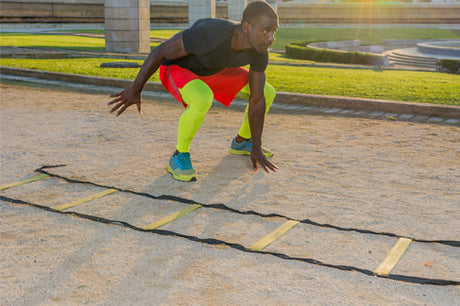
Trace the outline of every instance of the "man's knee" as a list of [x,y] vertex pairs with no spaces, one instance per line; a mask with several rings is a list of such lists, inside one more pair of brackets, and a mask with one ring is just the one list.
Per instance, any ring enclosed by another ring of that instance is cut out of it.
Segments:
[[192,108],[196,111],[202,113],[206,113],[211,106],[214,98],[213,92],[212,91],[207,84],[202,81],[198,79],[195,79],[186,84],[183,88],[179,90],[181,94],[183,101]]

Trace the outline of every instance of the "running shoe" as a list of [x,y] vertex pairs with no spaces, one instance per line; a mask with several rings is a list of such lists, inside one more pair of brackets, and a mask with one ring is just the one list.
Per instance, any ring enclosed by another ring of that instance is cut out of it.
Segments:
[[185,181],[189,181],[196,180],[196,172],[193,168],[191,161],[189,152],[183,153],[178,152],[176,155],[176,151],[171,157],[167,169],[169,173],[171,173],[176,180]]
[[[233,154],[240,155],[250,155],[252,148],[252,140],[250,139],[241,143],[237,143],[235,138],[234,138],[231,145],[229,152]],[[262,151],[263,151],[266,157],[272,157],[273,153],[269,150],[263,147],[262,146]]]

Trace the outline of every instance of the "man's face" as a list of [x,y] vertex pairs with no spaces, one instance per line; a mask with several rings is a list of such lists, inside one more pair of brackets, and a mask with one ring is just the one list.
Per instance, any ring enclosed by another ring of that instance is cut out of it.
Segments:
[[260,53],[267,53],[269,48],[275,39],[274,35],[278,27],[278,19],[266,16],[262,16],[256,20],[251,23],[246,24],[248,31],[248,41],[250,45],[254,48]]

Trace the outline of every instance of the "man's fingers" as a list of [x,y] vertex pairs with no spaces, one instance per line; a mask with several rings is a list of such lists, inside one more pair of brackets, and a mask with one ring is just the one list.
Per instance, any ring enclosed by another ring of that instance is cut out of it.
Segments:
[[266,162],[262,163],[261,164],[261,165],[263,169],[266,173],[269,173],[270,172],[269,169],[270,168],[268,163],[264,163]]
[[267,166],[272,172],[276,172],[277,169],[279,169],[278,166],[277,166],[269,161],[267,159]]
[[119,111],[116,116],[120,116],[126,109],[128,106],[129,105],[124,105]]
[[271,160],[266,159],[267,164],[269,165],[270,169],[277,170],[275,169],[279,169],[279,167],[270,161]]
[[110,110],[110,113],[112,113],[116,111],[118,109],[124,104],[122,103],[120,103],[116,105]]
[[121,97],[119,97],[107,103],[108,107],[109,106],[120,101],[121,101]]
[[254,158],[252,161],[254,171],[257,171],[258,168],[257,163],[257,162]]
[[129,87],[119,93],[109,95],[109,97],[116,98],[107,103],[107,106],[112,106],[109,113],[113,113],[117,111],[116,116],[120,115],[129,107],[134,104],[136,104],[138,113],[142,113],[141,106],[141,98],[139,93],[133,91],[131,87]]
[[258,167],[258,164],[260,164],[261,168],[267,173],[271,172],[269,171],[276,172],[276,169],[278,169],[278,166],[277,166],[267,159],[266,160],[265,155],[263,158],[259,159],[256,158],[252,160],[254,170],[257,171]]
[[121,91],[120,93],[114,94],[109,95],[109,97],[117,97],[121,96]]

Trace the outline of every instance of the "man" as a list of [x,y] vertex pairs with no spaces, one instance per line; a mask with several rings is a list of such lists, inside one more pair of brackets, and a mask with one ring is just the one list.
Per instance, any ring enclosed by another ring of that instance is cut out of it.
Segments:
[[[274,40],[274,35],[278,27],[278,15],[270,5],[263,1],[253,1],[245,8],[241,23],[211,18],[198,20],[193,26],[179,33],[152,50],[142,66],[134,82],[121,92],[110,97],[117,97],[107,105],[114,105],[110,112],[118,111],[117,116],[124,112],[127,107],[135,104],[139,113],[141,112],[141,92],[149,78],[159,69],[162,84],[174,97],[186,107],[179,120],[176,150],[171,157],[167,168],[176,180],[187,181],[196,180],[196,173],[191,163],[189,150],[192,139],[200,127],[214,99],[227,106],[236,97],[249,99],[242,125],[237,136],[233,139],[230,150],[231,154],[249,155],[255,170],[259,166],[267,172],[276,171],[277,167],[267,158],[273,155],[270,151],[262,147],[262,134],[265,115],[275,98],[275,89],[265,81],[265,70],[268,63],[268,50]],[[250,65],[249,71],[240,66]]]

